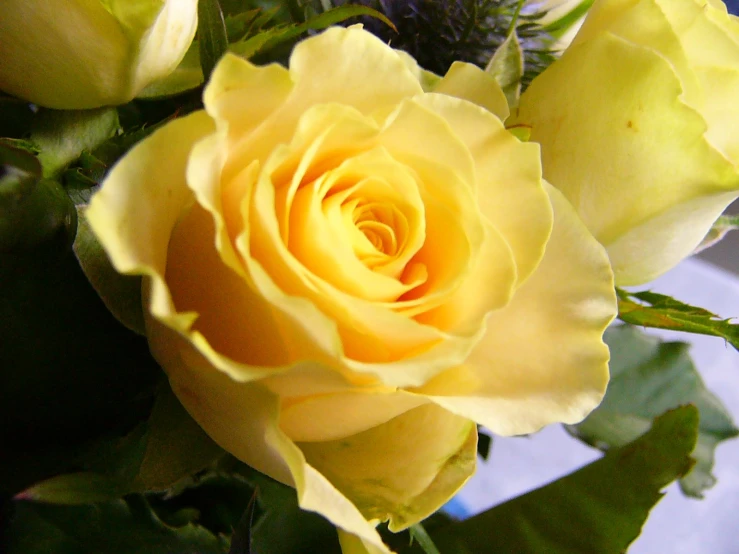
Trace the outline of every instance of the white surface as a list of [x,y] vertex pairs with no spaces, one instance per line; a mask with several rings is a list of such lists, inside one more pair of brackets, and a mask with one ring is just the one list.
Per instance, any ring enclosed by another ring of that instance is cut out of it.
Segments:
[[[739,523],[739,439],[723,442],[717,449],[714,473],[719,482],[700,500],[685,498],[675,483],[666,489],[667,494],[653,510],[640,536],[629,549],[629,554],[739,554],[739,535],[736,528]],[[455,499],[455,503],[470,513],[477,513],[556,479],[600,457],[599,453],[569,436],[558,424],[527,438],[495,438],[488,462],[479,466],[477,473]],[[739,278],[698,259],[693,258],[685,261],[667,274],[639,290],[649,289],[710,310],[723,317],[739,317]],[[692,357],[708,388],[718,396],[731,412],[735,422],[739,422],[739,353],[719,338],[680,333],[648,330],[669,340],[692,342]]]

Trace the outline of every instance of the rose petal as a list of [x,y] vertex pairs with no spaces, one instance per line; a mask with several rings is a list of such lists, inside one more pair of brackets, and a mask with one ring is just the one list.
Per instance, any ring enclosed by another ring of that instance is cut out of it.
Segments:
[[483,108],[498,117],[501,121],[505,121],[509,115],[509,108],[506,97],[501,88],[493,76],[472,64],[460,62],[453,62],[446,74],[431,90],[433,92],[469,101]]
[[545,255],[536,271],[516,293],[509,305],[489,316],[487,332],[464,365],[441,374],[415,392],[426,395],[443,407],[486,426],[498,434],[507,435],[531,433],[548,424],[556,422],[576,423],[598,405],[603,396],[608,379],[609,348],[602,342],[602,334],[617,312],[611,269],[605,251],[588,232],[570,205],[557,190],[547,187],[554,209],[554,226]]
[[175,328],[185,331],[193,321],[195,315],[176,312],[164,279],[169,241],[172,231],[180,217],[193,202],[193,196],[186,183],[185,168],[193,144],[214,130],[214,123],[205,112],[199,111],[169,123],[139,143],[110,171],[102,188],[92,198],[86,216],[93,230],[108,254],[115,268],[121,273],[148,275],[152,277],[153,289],[150,308],[155,315]]
[[[297,490],[299,504],[303,509],[318,512],[338,527],[358,536],[383,552],[388,552],[372,524],[366,520],[354,505],[318,471],[307,462],[302,452],[279,428],[279,399],[257,383],[236,383],[225,374],[213,368],[208,369],[208,362],[202,358],[199,363],[172,359],[168,364],[172,389],[190,414],[221,447],[252,467],[284,483],[294,486]],[[170,329],[160,326],[160,330],[172,334]]]
[[[730,201],[739,184],[739,179],[732,164],[709,145],[704,136],[706,125],[700,115],[679,101],[682,89],[671,66],[655,52],[629,43],[610,34],[604,34],[596,40],[571,48],[530,86],[522,97],[517,121],[532,125],[531,140],[541,143],[544,176],[567,196],[590,230],[609,252],[619,284],[637,284],[651,280],[673,266],[694,249],[714,222],[715,217]],[[682,242],[666,248],[661,239],[642,234],[638,250],[627,250],[617,244],[629,231],[692,199],[713,196],[714,210],[702,209],[689,215],[670,231],[682,233]],[[608,106],[596,111],[592,106]],[[621,257],[627,251],[629,260]]]
[[308,463],[322,473],[360,509],[367,519],[390,520],[389,528],[394,531],[402,530],[432,514],[458,490],[475,471],[477,435],[474,423],[432,404],[428,404],[407,411],[384,424],[355,435],[328,442],[298,443]]
[[[358,28],[333,27],[320,34],[299,43],[294,49],[289,62],[289,73],[294,85],[290,94],[277,111],[273,114],[253,133],[246,136],[232,149],[231,156],[234,165],[226,165],[226,176],[231,177],[246,158],[264,160],[277,144],[289,141],[302,114],[312,106],[338,100],[345,106],[353,107],[365,115],[388,106],[393,106],[403,99],[422,92],[420,84],[400,57],[385,45],[381,40]],[[242,102],[251,102],[251,96],[244,96]]]
[[521,143],[506,131],[501,121],[486,111],[466,102],[435,94],[428,94],[415,100],[443,117],[462,141],[474,159],[477,187],[477,196],[481,211],[500,232],[512,250],[516,264],[517,278],[519,286],[533,272],[542,256],[551,230],[552,218],[550,202],[542,184],[539,146],[529,143]]
[[281,428],[293,441],[300,442],[331,441],[348,437],[385,423],[397,416],[428,402],[422,397],[400,390],[381,388],[355,389],[346,391],[305,397],[283,403],[280,421]]

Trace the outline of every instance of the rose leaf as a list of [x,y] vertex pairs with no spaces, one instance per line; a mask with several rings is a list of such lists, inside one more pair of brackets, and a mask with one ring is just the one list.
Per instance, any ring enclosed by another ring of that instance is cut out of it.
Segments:
[[614,554],[625,552],[628,545],[638,536],[650,510],[662,496],[661,490],[675,479],[686,474],[694,464],[689,454],[695,448],[698,424],[698,410],[692,406],[685,406],[666,413],[655,420],[651,430],[632,442],[611,450],[602,458],[556,481],[461,522],[455,522],[432,529],[426,526],[439,551],[466,554],[481,552],[547,553],[552,554],[593,553]]
[[689,345],[681,342],[663,342],[656,338],[647,336],[634,327],[624,325],[610,328],[604,337],[611,350],[611,380],[602,404],[580,424],[567,427],[573,435],[591,445],[606,451],[631,441],[647,429],[653,418],[668,410],[687,403],[695,405],[701,415],[696,449],[692,454],[697,463],[692,471],[680,480],[681,489],[686,495],[701,498],[703,491],[711,487],[716,481],[711,473],[715,448],[721,441],[737,436],[739,431],[733,423],[730,414],[717,398],[705,387],[688,354]]

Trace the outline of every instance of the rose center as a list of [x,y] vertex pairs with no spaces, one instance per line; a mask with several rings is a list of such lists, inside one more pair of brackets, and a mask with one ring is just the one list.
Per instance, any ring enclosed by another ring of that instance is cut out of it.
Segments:
[[394,226],[396,216],[391,208],[374,203],[356,207],[354,211],[353,218],[356,228],[367,239],[377,252],[389,256],[395,256],[398,252],[398,242]]

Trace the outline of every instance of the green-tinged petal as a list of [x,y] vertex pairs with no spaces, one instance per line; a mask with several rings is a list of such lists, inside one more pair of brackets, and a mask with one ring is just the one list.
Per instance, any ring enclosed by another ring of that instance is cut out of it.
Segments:
[[379,426],[343,439],[326,442],[298,443],[308,463],[322,473],[360,509],[367,519],[390,520],[389,526],[392,531],[401,530],[427,517],[453,496],[472,474],[475,466],[477,435],[474,423],[432,404],[428,404],[408,411]]
[[0,4],[0,49],[2,56],[0,63],[0,89],[11,94],[43,106],[60,109],[73,109],[88,108],[127,101],[129,77],[130,51],[129,42],[115,18],[96,0],[60,0],[53,2],[35,0],[4,0]]
[[153,3],[149,1],[114,0],[117,5],[124,6],[129,13],[139,5],[147,6],[163,4],[152,22],[144,30],[136,44],[137,48],[132,79],[133,95],[151,83],[172,73],[184,57],[195,36],[198,22],[197,9],[197,0],[166,0]]
[[552,225],[552,217],[549,199],[542,185],[541,174],[540,151],[536,144],[522,143],[505,130],[499,119],[476,106],[435,94],[428,94],[417,101],[443,117],[473,156],[477,180],[477,196],[481,211],[503,236],[513,251],[519,285],[533,272],[542,256]]
[[[516,121],[532,126],[531,139],[541,144],[544,177],[565,194],[596,238],[606,246],[616,271],[617,284],[635,284],[644,282],[666,271],[692,252],[720,212],[739,192],[739,177],[733,164],[711,146],[704,136],[707,126],[700,115],[679,100],[683,90],[671,65],[655,52],[606,33],[597,38],[572,48],[533,82],[522,98]],[[660,236],[639,233],[637,250],[610,249],[635,228],[648,225],[656,218],[672,226],[661,230]],[[676,206],[689,206],[694,200],[699,210],[684,209],[685,218],[678,219],[663,215]],[[662,237],[670,233],[684,233],[680,244],[672,243],[667,251]]]
[[466,100],[478,105],[495,115],[503,122],[509,117],[509,108],[507,100],[503,91],[493,76],[472,64],[460,62],[453,62],[446,74],[430,91]]
[[616,301],[611,270],[605,251],[589,233],[565,198],[552,187],[548,187],[554,211],[554,226],[544,257],[535,272],[517,292],[509,305],[489,316],[487,332],[475,348],[466,364],[442,374],[415,392],[430,396],[439,405],[488,427],[497,434],[506,435],[531,433],[548,424],[556,422],[578,422],[597,406],[603,396],[608,380],[608,349],[602,340],[603,332],[616,314]]
[[[650,281],[663,273],[663,268],[669,268],[681,259],[692,253],[693,247],[686,253],[686,245],[698,245],[716,220],[720,217],[725,208],[737,198],[738,192],[731,192],[708,194],[670,206],[660,213],[640,224],[634,226],[607,245],[608,253],[620,285],[636,285]],[[646,236],[650,241],[661,246],[649,258],[645,257],[643,249]]]

